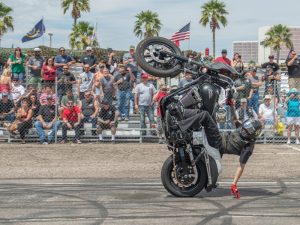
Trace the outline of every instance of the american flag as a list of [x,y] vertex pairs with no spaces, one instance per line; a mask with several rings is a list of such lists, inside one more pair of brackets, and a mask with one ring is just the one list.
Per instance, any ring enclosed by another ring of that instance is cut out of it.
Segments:
[[170,40],[174,42],[178,42],[184,40],[189,40],[190,38],[190,22],[182,28],[177,32],[171,36]]

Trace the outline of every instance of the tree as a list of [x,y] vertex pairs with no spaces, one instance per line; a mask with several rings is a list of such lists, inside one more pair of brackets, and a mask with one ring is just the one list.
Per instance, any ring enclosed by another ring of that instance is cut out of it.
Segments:
[[275,25],[268,30],[265,35],[266,35],[266,37],[262,43],[263,46],[265,47],[269,47],[275,51],[276,51],[277,55],[277,63],[279,63],[280,51],[283,46],[285,46],[288,48],[292,48],[292,44],[291,37],[292,35],[288,27],[281,24],[277,24],[279,25]]
[[143,38],[143,37],[146,38],[156,36],[158,36],[159,32],[161,29],[161,22],[158,17],[158,14],[149,10],[145,11],[143,11],[138,14],[135,16],[137,19],[135,23],[134,30],[135,35],[138,37]]
[[219,0],[212,0],[202,5],[202,14],[199,23],[205,27],[209,24],[213,35],[213,56],[215,59],[215,45],[216,39],[215,37],[216,29],[220,29],[220,23],[224,28],[227,24],[227,20],[225,16],[229,13],[225,10],[226,5],[222,2],[217,1]]
[[1,42],[2,36],[10,30],[12,31],[14,30],[13,23],[13,19],[9,14],[13,11],[12,8],[11,8],[0,2],[0,45],[1,47]]
[[71,6],[72,8],[71,15],[74,20],[73,26],[77,24],[77,19],[81,17],[81,12],[88,12],[90,11],[89,0],[61,0],[61,5],[63,9],[63,13],[65,14],[70,8]]
[[73,26],[71,34],[69,36],[69,42],[72,49],[76,49],[81,50],[85,49],[88,46],[98,47],[98,43],[97,40],[92,40],[93,33],[94,27],[92,26],[87,22],[82,21],[75,25]]

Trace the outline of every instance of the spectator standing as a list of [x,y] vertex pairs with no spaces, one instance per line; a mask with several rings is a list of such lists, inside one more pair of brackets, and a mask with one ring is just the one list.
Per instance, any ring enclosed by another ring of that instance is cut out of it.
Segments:
[[86,46],[86,54],[80,58],[80,61],[83,68],[87,63],[90,67],[90,71],[93,73],[97,72],[96,71],[97,64],[98,60],[97,59],[93,53],[92,47],[88,46],[87,48]]
[[290,89],[295,88],[299,91],[300,89],[300,60],[298,56],[297,55],[296,51],[292,50],[287,59],[286,62],[288,70],[289,83],[289,87]]
[[[97,102],[93,97],[91,93],[91,91],[86,91],[84,94],[84,98],[85,99],[81,100],[81,111],[83,116],[82,123],[86,123],[88,122],[92,124],[92,128],[95,129],[96,129],[97,125],[97,116],[99,112],[99,106]],[[95,134],[96,132],[94,129],[92,133]]]
[[274,71],[272,66],[270,65],[269,64],[266,68],[266,72],[264,78],[263,76],[263,80],[265,83],[265,95],[269,94],[267,92],[269,86],[272,86],[274,91],[274,94],[276,98],[279,98],[279,95],[277,87],[277,81],[280,81],[281,79],[281,77],[279,73]]
[[117,68],[117,59],[115,57],[115,53],[112,48],[108,48],[107,51],[107,57],[108,59],[107,64],[113,66],[115,68]]
[[[140,112],[140,116],[141,128],[146,128],[145,118],[147,113],[150,124],[150,128],[153,128],[154,122],[154,116],[153,101],[153,97],[156,92],[156,90],[154,86],[148,82],[148,75],[146,74],[142,74],[142,82],[135,87],[135,109]],[[142,131],[142,135],[146,135],[146,131]]]
[[108,69],[106,68],[104,68],[103,72],[103,76],[100,81],[101,87],[101,89],[103,93],[102,98],[109,102],[109,104],[112,104],[112,102],[115,96],[115,90],[114,83],[115,79],[114,79],[113,75],[110,74]]
[[46,85],[51,85],[49,86],[54,87],[56,74],[57,67],[55,66],[54,65],[54,58],[52,57],[48,58],[47,58],[43,66],[42,67],[41,72],[41,76],[43,80],[43,84]]
[[24,144],[26,143],[25,139],[25,135],[27,134],[29,130],[32,126],[32,120],[33,112],[30,106],[30,104],[29,100],[25,98],[25,99],[22,100],[21,105],[17,112],[16,119],[18,124],[17,125],[17,129],[20,135],[22,143],[21,141],[21,143]]
[[106,129],[110,129],[111,131],[112,137],[111,135],[111,140],[114,145],[115,141],[115,137],[116,131],[118,124],[118,119],[119,113],[116,108],[107,101],[104,99],[101,103],[101,108],[99,113],[98,122],[98,128],[99,140],[100,142],[103,141],[102,131]]
[[161,99],[166,96],[168,95],[168,90],[166,85],[162,85],[160,89],[153,97],[153,102],[158,102],[157,113],[157,128],[159,139],[159,144],[163,144],[164,143],[163,136],[163,130],[161,118],[160,103]]
[[106,67],[106,65],[102,63],[99,63],[98,67],[100,68],[98,70],[96,74],[95,72],[94,78],[94,82],[93,91],[97,97],[99,99],[103,98],[104,95],[102,87],[101,80],[103,77],[104,76],[103,71]]
[[263,64],[262,63],[262,68],[265,69],[269,66],[270,67],[271,67],[274,73],[278,72],[279,68],[279,66],[274,60],[274,55],[271,55],[267,58],[269,58],[269,61]]
[[81,144],[80,138],[81,118],[81,112],[79,107],[74,105],[72,101],[68,101],[67,104],[67,108],[64,109],[63,114],[62,134],[62,139],[61,144],[62,144],[66,143],[67,139],[67,130],[75,129],[75,141],[77,144]]
[[180,79],[179,86],[179,88],[181,88],[190,83],[194,80],[192,80],[192,75],[189,71],[185,71],[184,73],[184,77],[181,81]]
[[130,100],[131,94],[131,84],[135,79],[134,75],[129,66],[126,71],[126,69],[125,65],[120,64],[122,65],[119,65],[118,72],[119,72],[115,77],[114,81],[115,81],[114,85],[118,88],[118,109],[121,115],[121,119],[125,119],[127,122],[129,119]]
[[12,122],[15,120],[15,107],[13,101],[9,99],[7,92],[2,94],[2,99],[0,101],[0,122],[2,122],[2,123],[6,121],[11,123]]
[[11,91],[12,99],[16,105],[25,93],[25,89],[24,86],[21,85],[19,80],[17,79],[19,78],[13,78],[12,83],[12,87]]
[[58,75],[58,81],[57,79],[58,87],[58,95],[60,98],[66,94],[66,90],[73,89],[73,85],[77,84],[76,83],[76,79],[74,75],[70,72],[69,71],[69,67],[70,66],[66,65],[64,66],[63,67],[63,72]]
[[256,113],[258,113],[259,101],[259,87],[262,86],[262,80],[261,78],[257,76],[257,69],[256,67],[252,67],[247,74],[247,78],[251,81],[253,93],[252,98],[251,98],[249,103],[250,107],[252,107]]
[[287,129],[287,135],[288,139],[287,140],[287,144],[290,144],[291,142],[291,133],[293,126],[295,129],[296,143],[297,145],[300,144],[299,139],[299,135],[300,115],[300,100],[298,94],[300,93],[295,89],[297,88],[293,88],[289,91],[288,96],[289,96],[286,100],[287,105],[287,109],[286,116],[288,128]]
[[135,77],[136,80],[138,77],[138,70],[137,63],[135,57],[135,46],[131,45],[129,48],[129,52],[124,54],[123,59],[123,64],[127,67],[125,68],[130,68]]
[[241,101],[241,105],[240,107],[237,111],[238,121],[239,119],[242,123],[243,122],[249,119],[257,119],[258,117],[256,113],[253,109],[252,107],[248,106],[247,100],[246,98],[242,98]]
[[21,48],[17,47],[16,49],[15,47],[14,53],[10,55],[7,63],[11,66],[12,73],[12,77],[14,78],[18,78],[23,84],[25,77],[25,69],[24,65],[25,61],[26,58],[24,54],[22,53]]
[[9,95],[10,95],[12,87],[11,76],[11,71],[9,69],[5,69],[3,72],[2,76],[0,78],[0,100],[1,98],[3,93],[5,93]]
[[61,47],[59,50],[59,52],[60,54],[55,57],[54,61],[54,65],[57,69],[56,73],[59,74],[63,72],[63,66],[67,65],[68,66],[69,66],[76,62],[75,61],[71,56],[66,54],[65,48]]
[[80,100],[84,98],[84,95],[85,91],[92,91],[93,87],[94,78],[94,74],[90,72],[90,66],[87,64],[85,64],[84,67],[84,72],[80,74],[80,76],[78,82],[78,86],[77,91],[78,89],[78,95],[80,99]]
[[235,80],[235,84],[237,92],[236,103],[236,108],[239,108],[241,102],[240,102],[242,98],[246,98],[249,102],[252,97],[253,93],[252,84],[251,80],[250,80],[244,75]]
[[244,70],[244,66],[241,55],[239,53],[235,53],[232,62],[231,60],[231,65],[237,72],[242,73]]
[[271,97],[270,95],[266,95],[264,98],[264,102],[259,106],[259,119],[266,125],[272,126],[276,125],[278,121],[277,118],[277,113],[275,109],[274,105],[271,104]]
[[28,83],[33,85],[36,88],[41,89],[41,85],[42,81],[41,72],[44,62],[44,58],[42,57],[40,48],[34,48],[34,56],[31,56],[29,59],[27,63],[27,67],[29,68],[29,72],[30,76],[28,82]]
[[[55,105],[53,103],[53,97],[54,96],[50,95],[47,98],[47,104],[40,107],[37,118],[37,120],[34,125],[39,136],[41,145],[42,144],[49,144],[54,141],[54,139],[61,122],[57,119],[57,114]],[[48,134],[48,138],[46,138],[45,132],[44,130],[46,129],[51,129],[49,133]]]
[[220,62],[228,65],[231,66],[231,62],[229,58],[227,58],[227,50],[225,49],[224,48],[221,52],[222,56],[215,59],[214,62]]

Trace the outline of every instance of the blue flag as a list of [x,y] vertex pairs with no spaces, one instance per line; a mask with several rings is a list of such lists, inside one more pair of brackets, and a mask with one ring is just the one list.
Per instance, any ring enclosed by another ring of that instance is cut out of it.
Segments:
[[34,27],[31,31],[26,34],[22,39],[22,42],[25,42],[33,40],[42,36],[45,32],[45,27],[43,23],[43,19],[41,19]]

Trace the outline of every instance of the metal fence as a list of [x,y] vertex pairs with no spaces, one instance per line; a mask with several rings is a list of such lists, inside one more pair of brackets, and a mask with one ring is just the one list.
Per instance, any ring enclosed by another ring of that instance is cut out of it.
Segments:
[[[121,77],[122,65],[114,70],[88,75],[83,73],[84,68],[80,66],[74,66],[68,69],[70,73],[61,72],[55,76],[55,80],[46,80],[39,77],[33,77],[27,70],[24,82],[5,74],[6,70],[2,73],[0,83],[1,93],[0,120],[0,138],[10,141],[52,143],[64,143],[70,141],[74,141],[78,143],[82,141],[137,141],[141,142],[146,140],[162,142],[159,116],[157,116],[157,102],[152,101],[147,105],[135,104],[134,96],[142,92],[141,87],[136,88],[143,78],[141,72],[137,71],[135,75],[135,81],[130,81],[130,74],[127,70]],[[243,121],[250,117],[259,118],[264,124],[264,130],[257,142],[264,143],[298,143],[300,118],[298,114],[299,104],[297,85],[289,84],[286,73],[281,73],[280,79],[276,80],[268,78],[265,71],[259,71],[255,73],[250,71],[244,76],[235,80],[237,91],[235,95],[235,112],[230,112],[220,92],[219,110],[215,114],[220,130],[232,130],[236,128],[232,117],[232,113],[236,114],[239,120]],[[164,80],[148,79],[148,83],[152,84],[151,100],[165,82],[169,88],[175,88],[186,79],[185,74],[177,78]],[[11,87],[7,86],[11,78]],[[99,63],[99,71],[103,65]]]

